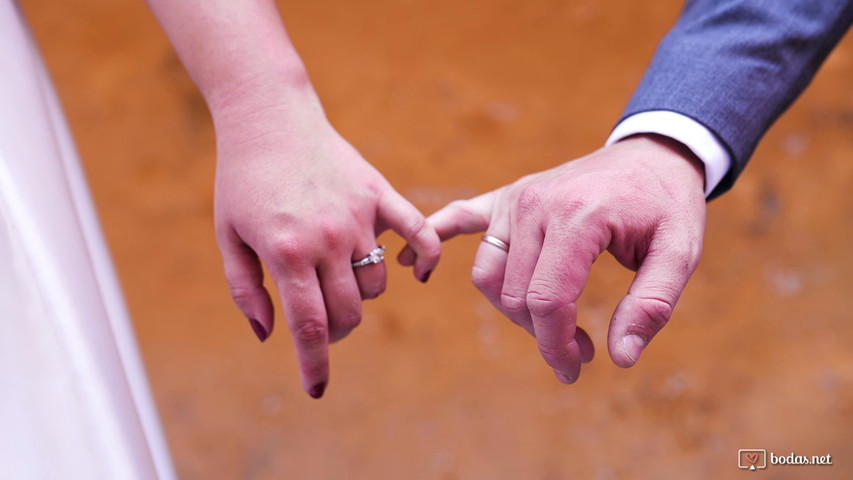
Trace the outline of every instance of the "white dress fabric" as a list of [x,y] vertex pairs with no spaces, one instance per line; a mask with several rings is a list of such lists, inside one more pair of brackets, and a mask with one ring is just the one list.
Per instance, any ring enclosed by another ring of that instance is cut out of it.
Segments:
[[175,475],[123,300],[69,132],[45,69],[15,1],[0,0],[0,479],[48,479],[171,480]]

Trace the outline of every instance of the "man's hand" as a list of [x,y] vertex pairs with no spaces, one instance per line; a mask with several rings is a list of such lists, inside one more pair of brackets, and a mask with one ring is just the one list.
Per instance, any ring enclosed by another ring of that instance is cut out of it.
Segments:
[[[667,323],[682,291],[698,263],[701,252],[705,220],[704,176],[702,164],[685,146],[664,137],[641,134],[552,169],[524,177],[514,183],[472,199],[453,202],[428,218],[443,241],[461,233],[482,232],[508,243],[508,252],[490,243],[481,242],[472,269],[472,282],[503,314],[535,336],[542,356],[561,382],[572,383],[579,377],[581,363],[591,360],[594,350],[589,336],[576,326],[577,303],[595,259],[606,249],[625,267],[637,272],[629,291],[614,310],[607,341],[611,359],[621,367],[632,367],[655,334]],[[415,253],[407,248],[400,255],[401,264],[413,264]]]

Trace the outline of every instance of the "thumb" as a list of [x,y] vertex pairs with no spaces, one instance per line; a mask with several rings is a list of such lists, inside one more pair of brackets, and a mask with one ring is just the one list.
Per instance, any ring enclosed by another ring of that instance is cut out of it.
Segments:
[[696,249],[686,248],[675,250],[658,251],[653,249],[643,260],[627,294],[618,304],[612,318],[608,335],[608,346],[611,357],[615,364],[624,368],[633,366],[644,349],[652,339],[668,322],[682,291],[697,265],[701,249],[701,243]]

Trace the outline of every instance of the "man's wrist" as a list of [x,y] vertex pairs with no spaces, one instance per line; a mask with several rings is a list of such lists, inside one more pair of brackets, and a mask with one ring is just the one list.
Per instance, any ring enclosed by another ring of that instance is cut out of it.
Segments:
[[606,146],[638,134],[658,134],[675,140],[687,148],[701,161],[705,180],[704,185],[706,199],[731,168],[732,161],[727,149],[711,131],[697,121],[676,112],[668,111],[648,111],[636,114],[626,118],[616,126],[606,143]]
[[687,146],[680,142],[670,137],[658,134],[648,133],[644,133],[631,136],[624,139],[624,141],[635,140],[649,142],[653,143],[658,148],[662,148],[678,157],[679,161],[673,162],[673,165],[682,166],[689,166],[689,168],[679,168],[684,174],[685,178],[689,178],[696,183],[697,188],[701,188],[705,183],[705,166],[701,159]]

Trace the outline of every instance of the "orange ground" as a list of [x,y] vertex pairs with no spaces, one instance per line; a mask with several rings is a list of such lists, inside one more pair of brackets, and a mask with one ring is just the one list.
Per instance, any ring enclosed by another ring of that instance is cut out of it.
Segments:
[[[783,454],[833,455],[833,467],[770,467],[768,478],[849,478],[853,473],[853,318],[853,200],[853,44],[850,37],[832,55],[812,87],[768,135],[735,190],[710,205],[704,257],[671,322],[631,371],[612,366],[603,348],[608,317],[632,277],[608,257],[599,260],[580,305],[580,322],[592,333],[599,354],[575,386],[561,386],[541,360],[532,340],[503,318],[471,287],[468,276],[478,238],[466,238],[447,244],[440,267],[424,287],[399,266],[389,268],[389,292],[366,305],[363,326],[332,350],[333,378],[324,400],[312,401],[301,390],[284,323],[262,347],[228,297],[212,232],[213,133],[205,107],[143,2],[22,0],[66,108],[125,290],[178,472],[182,479],[392,479],[735,478],[737,449],[760,448]],[[431,0],[287,1],[279,3],[333,124],[401,191],[428,213],[454,198],[472,196],[601,146],[648,61],[655,44],[676,17],[680,1]],[[388,235],[382,239],[395,252],[401,241]]]

